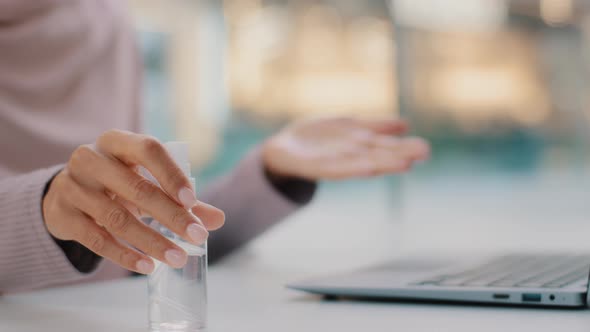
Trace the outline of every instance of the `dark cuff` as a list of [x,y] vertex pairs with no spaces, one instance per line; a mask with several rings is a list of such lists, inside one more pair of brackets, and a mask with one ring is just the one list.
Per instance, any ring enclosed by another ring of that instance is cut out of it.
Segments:
[[278,193],[292,202],[301,205],[308,204],[314,196],[317,189],[317,182],[307,180],[299,178],[276,176],[265,169],[265,174],[267,179]]
[[95,271],[102,259],[102,258],[79,243],[74,241],[66,241],[57,239],[52,236],[52,237],[56,243],[62,250],[70,262],[79,272],[84,273],[90,273]]
[[[73,266],[81,273],[91,273],[97,268],[102,259],[102,258],[79,243],[74,241],[64,241],[51,236],[55,243],[59,246]],[[50,187],[53,177],[47,182],[47,183],[43,192],[43,198],[45,197]]]

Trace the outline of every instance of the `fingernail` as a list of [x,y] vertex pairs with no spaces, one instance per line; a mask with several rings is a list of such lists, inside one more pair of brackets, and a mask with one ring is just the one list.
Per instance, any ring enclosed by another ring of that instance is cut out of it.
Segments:
[[180,190],[178,194],[178,198],[185,208],[189,209],[196,205],[197,203],[198,202],[194,193],[190,188],[186,187],[185,187]]
[[195,244],[199,245],[203,243],[207,240],[209,233],[205,228],[198,224],[190,224],[187,228],[187,233],[189,237]]
[[153,271],[154,267],[154,265],[152,261],[151,260],[141,259],[136,265],[137,271],[142,274],[149,274]]
[[171,266],[179,268],[185,265],[187,260],[187,254],[183,251],[182,251],[175,249],[170,249],[166,251],[164,256],[166,260]]

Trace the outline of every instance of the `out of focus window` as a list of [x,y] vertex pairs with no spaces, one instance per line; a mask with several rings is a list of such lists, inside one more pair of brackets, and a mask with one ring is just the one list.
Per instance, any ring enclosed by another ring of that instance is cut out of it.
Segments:
[[306,116],[347,115],[376,117],[398,115],[410,120],[415,134],[427,137],[433,143],[433,160],[411,174],[404,188],[407,216],[428,220],[433,217],[420,212],[444,213],[451,208],[500,220],[524,211],[537,211],[547,219],[561,218],[561,211],[575,211],[580,215],[590,215],[590,206],[587,202],[590,110],[589,89],[590,2],[583,0],[295,0],[193,0],[145,1],[133,0],[132,4],[143,40],[148,74],[146,105],[148,129],[162,138],[189,140],[194,147],[193,163],[200,169],[202,181],[213,178],[227,171],[252,147],[286,123]]
[[202,178],[212,178],[227,171],[253,146],[290,121],[310,116],[395,116],[397,112],[394,36],[387,1],[338,1],[202,0],[198,1],[172,0],[168,1],[132,1],[146,61],[146,94],[147,130],[161,138],[189,140],[195,148],[193,163],[202,170]]

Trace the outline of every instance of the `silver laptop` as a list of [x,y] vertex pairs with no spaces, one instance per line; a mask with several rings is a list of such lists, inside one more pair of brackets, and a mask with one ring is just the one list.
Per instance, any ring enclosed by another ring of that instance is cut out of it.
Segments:
[[356,298],[480,303],[495,304],[558,307],[588,307],[588,288],[590,265],[590,255],[546,254],[542,255],[526,254],[514,254],[486,259],[473,260],[469,259],[458,263],[456,258],[448,260],[413,257],[392,262],[388,264],[347,274],[303,281],[288,285],[289,288],[336,298]]
[[[567,150],[560,138],[572,136],[569,145],[585,147],[570,155],[582,158],[587,148],[587,122],[581,114],[587,102],[587,88],[590,83],[586,60],[572,56],[580,53],[579,45],[588,46],[588,39],[581,39],[582,23],[573,12],[590,12],[588,1],[574,1],[570,12],[556,18],[538,9],[538,1],[491,1],[472,6],[442,5],[446,1],[435,1],[429,6],[417,6],[413,0],[391,0],[396,43],[397,85],[400,101],[400,111],[418,133],[431,138],[444,138],[451,142],[433,149],[440,155],[445,155],[447,146],[456,160],[457,148],[463,141],[471,140],[464,155],[488,156],[502,149],[508,150],[507,157],[482,159],[481,169],[492,163],[503,165],[525,165],[527,172],[538,174],[542,166],[532,147],[545,146],[546,142],[556,142],[557,150]],[[562,307],[587,307],[590,254],[510,254],[496,257],[459,260],[411,257],[384,265],[347,274],[298,282],[288,285],[292,289],[334,297],[354,297],[388,299],[484,303],[494,304]],[[542,117],[540,109],[548,109],[554,121],[541,120],[532,124],[517,118],[519,114],[536,114]],[[554,202],[565,201],[556,190],[556,195],[550,203],[536,202],[530,209],[539,209]],[[535,88],[536,93],[525,95],[519,77]],[[554,126],[558,123],[579,124],[580,128]],[[449,171],[437,167],[435,173],[447,177]],[[567,98],[558,97],[564,88],[569,94]],[[541,141],[535,138],[537,132],[546,135]],[[539,107],[538,100],[545,100],[547,105]],[[573,178],[581,181],[578,170]],[[569,100],[578,100],[577,104],[569,105]],[[465,209],[465,204],[458,203],[457,208]],[[525,204],[515,211],[527,210]],[[566,159],[559,159],[561,165],[567,163]],[[512,102],[519,98],[527,102]],[[585,215],[581,209],[571,209]],[[506,137],[520,137],[516,141]]]

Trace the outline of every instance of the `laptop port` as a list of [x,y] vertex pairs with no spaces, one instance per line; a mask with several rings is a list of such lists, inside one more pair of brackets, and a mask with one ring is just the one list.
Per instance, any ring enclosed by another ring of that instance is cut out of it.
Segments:
[[510,298],[510,295],[508,294],[493,294],[493,297],[494,299],[505,300]]
[[537,294],[525,293],[523,294],[522,295],[522,301],[525,302],[541,302],[541,294]]

